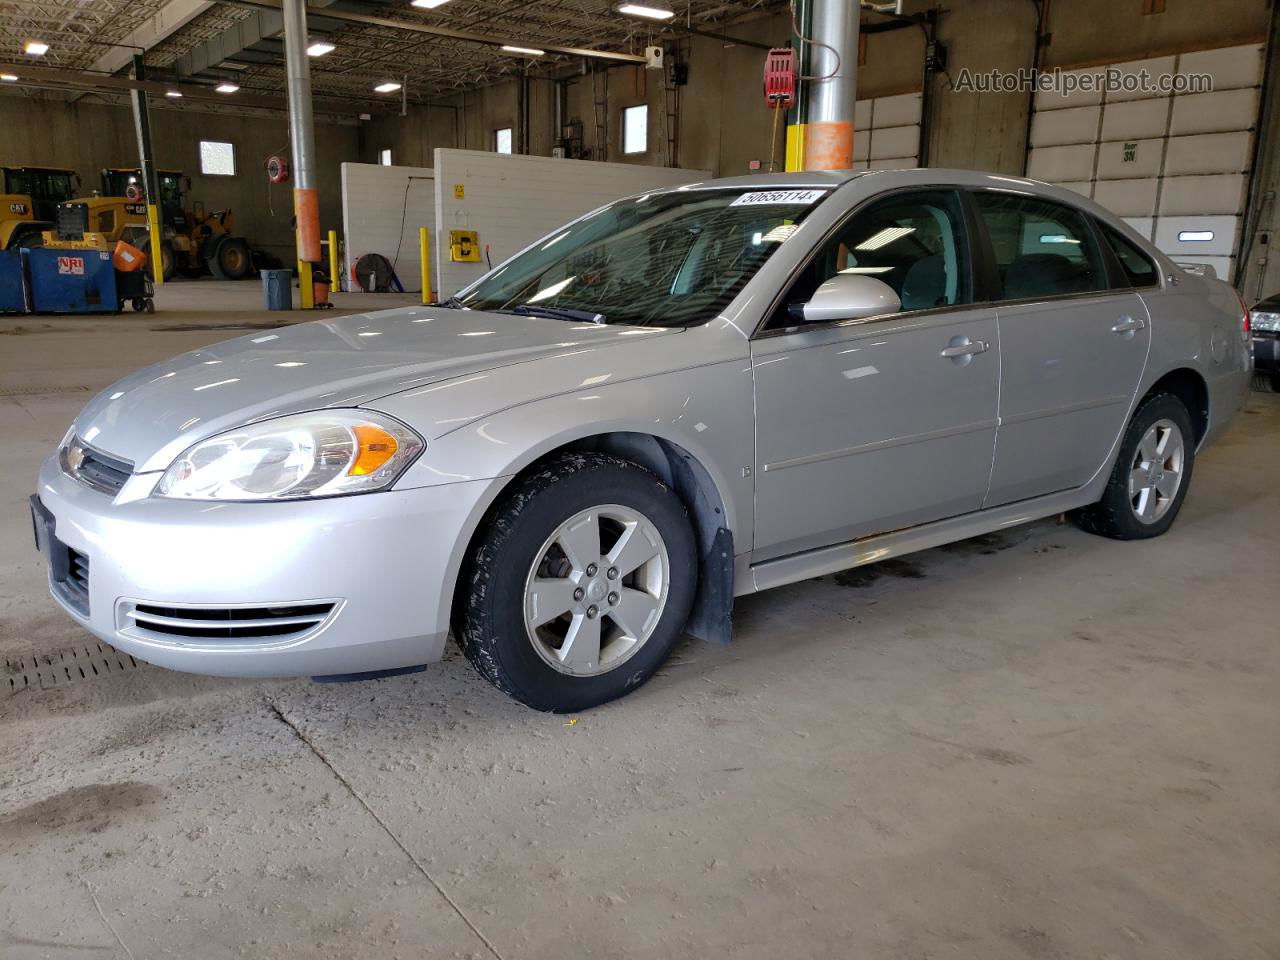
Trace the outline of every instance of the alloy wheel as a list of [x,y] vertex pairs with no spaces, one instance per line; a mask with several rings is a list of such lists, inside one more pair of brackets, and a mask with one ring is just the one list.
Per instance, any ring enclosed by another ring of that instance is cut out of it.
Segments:
[[1171,419],[1159,419],[1146,430],[1135,452],[1129,479],[1130,504],[1137,519],[1144,524],[1153,524],[1160,520],[1174,503],[1182,484],[1186,454],[1184,438],[1180,429]]

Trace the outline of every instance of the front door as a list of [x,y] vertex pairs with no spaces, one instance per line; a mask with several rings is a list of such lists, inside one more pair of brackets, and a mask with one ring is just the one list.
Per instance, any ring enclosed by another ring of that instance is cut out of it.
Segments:
[[[784,298],[778,312],[752,344],[757,429],[755,562],[977,510],[986,493],[994,449],[998,396],[998,348],[995,310],[971,306],[972,275],[964,219],[957,194],[947,190],[895,194],[857,210],[820,248]],[[800,324],[797,309],[825,279],[839,272],[865,273],[886,282],[902,300],[902,312],[869,320]]]
[[1144,368],[1150,342],[1149,318],[1141,298],[1127,286],[1112,290],[1100,238],[1083,213],[1059,204],[1023,194],[976,192],[975,199],[988,233],[1003,290],[997,306],[1001,349],[1000,423],[990,489],[985,505],[990,507],[1082,486],[1103,466],[1123,426]]

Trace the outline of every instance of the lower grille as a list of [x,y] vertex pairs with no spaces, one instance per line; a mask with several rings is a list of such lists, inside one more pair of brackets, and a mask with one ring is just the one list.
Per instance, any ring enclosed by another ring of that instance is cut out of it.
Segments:
[[65,579],[53,581],[53,588],[62,600],[85,617],[89,617],[89,558],[84,554],[56,541],[52,549],[65,550],[68,556],[68,570]]
[[255,607],[212,607],[174,606],[145,603],[124,604],[120,612],[120,628],[144,636],[168,639],[226,640],[285,639],[305,634],[319,627],[331,616],[337,605],[334,601],[301,604]]

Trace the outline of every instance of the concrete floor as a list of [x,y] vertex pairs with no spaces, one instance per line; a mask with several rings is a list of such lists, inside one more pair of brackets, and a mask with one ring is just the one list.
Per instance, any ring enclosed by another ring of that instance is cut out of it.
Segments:
[[[155,317],[0,321],[0,424],[10,465],[0,473],[0,653],[10,661],[93,662],[89,678],[0,692],[0,957],[38,957],[773,958],[1280,958],[1280,660],[1274,590],[1280,576],[1280,397],[1255,395],[1227,438],[1200,458],[1190,496],[1173,532],[1156,542],[1117,544],[1050,521],[740,601],[733,646],[685,645],[651,683],[628,699],[574,718],[537,715],[502,698],[455,655],[424,674],[354,685],[210,680],[122,662],[96,645],[46,598],[43,565],[32,550],[25,502],[38,464],[91,393],[133,367],[239,332],[228,323],[265,323],[255,284],[167,286]],[[244,314],[199,309],[243,302]]]

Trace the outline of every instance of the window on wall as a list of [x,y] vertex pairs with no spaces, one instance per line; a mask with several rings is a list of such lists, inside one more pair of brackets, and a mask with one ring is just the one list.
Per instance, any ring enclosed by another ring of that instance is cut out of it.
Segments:
[[636,154],[645,152],[647,148],[647,104],[623,108],[623,153],[628,154]]
[[233,144],[228,142],[206,141],[201,140],[199,144],[200,168],[202,174],[220,176],[234,176],[236,172],[234,149]]
[[509,127],[497,129],[495,132],[495,152],[502,154],[512,154],[513,130]]
[[393,165],[392,152],[391,148],[382,148],[379,153],[379,165],[389,166]]

